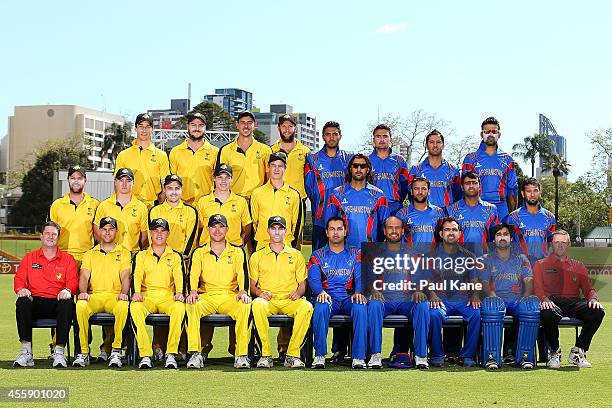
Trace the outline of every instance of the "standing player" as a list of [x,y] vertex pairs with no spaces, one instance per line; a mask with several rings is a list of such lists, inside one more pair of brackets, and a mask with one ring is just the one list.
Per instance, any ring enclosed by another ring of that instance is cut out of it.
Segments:
[[329,198],[335,188],[343,184],[351,153],[339,149],[339,143],[342,137],[340,123],[333,121],[328,121],[323,127],[323,134],[324,146],[320,151],[307,156],[304,172],[305,189],[311,204],[313,224],[312,237],[312,251],[321,248],[326,244],[325,223],[330,218],[327,214]]
[[330,196],[327,213],[328,217],[337,216],[344,218],[347,228],[347,244],[360,248],[362,242],[373,242],[381,240],[383,225],[389,214],[388,202],[382,191],[372,184],[372,166],[367,156],[360,154],[356,154],[350,159],[346,177],[346,183],[336,188]]
[[115,166],[116,169],[127,168],[131,169],[134,175],[134,179],[133,192],[137,199],[143,202],[149,209],[156,203],[164,202],[165,197],[163,195],[162,184],[166,176],[170,174],[168,157],[165,152],[154,145],[151,140],[153,130],[152,127],[152,117],[147,113],[143,113],[136,117],[135,124],[137,136],[130,147],[122,151],[118,154]]
[[500,222],[504,221],[508,214],[517,208],[518,198],[518,183],[515,169],[516,165],[512,157],[507,153],[500,151],[498,147],[498,141],[501,135],[499,121],[493,117],[488,117],[481,123],[481,135],[482,141],[477,151],[467,154],[463,161],[462,171],[473,171],[479,175],[481,182],[481,195],[482,199],[496,206]]
[[301,249],[303,231],[306,211],[306,199],[307,195],[305,190],[304,169],[306,158],[312,151],[300,141],[295,138],[296,128],[297,124],[293,116],[286,114],[278,118],[278,127],[280,138],[271,147],[273,153],[282,152],[287,153],[287,167],[284,176],[284,180],[288,185],[300,193],[302,218],[299,228],[300,233],[297,237],[297,249]]
[[117,232],[117,221],[111,217],[106,217],[101,220],[99,228],[102,241],[92,249],[86,252],[84,256],[79,278],[79,293],[76,308],[76,316],[78,321],[81,350],[73,362],[74,367],[84,367],[89,365],[89,338],[90,330],[89,319],[94,313],[104,312],[113,314],[115,319],[112,349],[110,356],[109,366],[122,367],[121,356],[122,333],[127,320],[129,303],[128,293],[130,289],[131,255],[128,250],[115,243]]
[[365,359],[366,354],[367,322],[366,298],[361,294],[361,264],[360,249],[345,245],[346,233],[345,221],[338,217],[332,217],[327,222],[326,232],[328,239],[328,244],[312,253],[308,266],[308,282],[316,298],[312,322],[314,334],[315,357],[311,368],[324,368],[327,351],[327,336],[330,318],[337,314],[351,315],[353,327],[352,358],[352,367],[356,369],[366,368]]
[[439,131],[434,129],[425,137],[425,145],[428,155],[422,162],[411,167],[409,173],[409,184],[418,177],[425,177],[430,183],[430,187],[429,202],[436,206],[443,208],[448,205],[461,199],[462,197],[461,183],[459,170],[453,165],[443,159],[444,137]]
[[405,160],[402,156],[392,152],[391,147],[391,130],[387,125],[379,124],[373,130],[373,138],[374,150],[369,156],[373,168],[372,175],[374,181],[374,185],[382,190],[387,199],[389,207],[389,212],[393,215],[402,208],[405,199],[408,193],[408,166]]
[[279,216],[273,216],[268,221],[268,233],[270,237],[268,245],[252,254],[249,261],[250,293],[257,298],[252,302],[252,312],[254,320],[261,342],[261,356],[256,367],[271,368],[273,364],[269,339],[269,327],[268,316],[278,313],[282,313],[294,318],[293,330],[288,347],[284,366],[292,368],[302,368],[306,365],[300,360],[300,349],[309,327],[313,309],[312,305],[303,297],[306,290],[307,271],[303,256],[301,252],[284,244],[284,236],[286,232],[286,222],[284,218]]
[[145,321],[146,317],[152,313],[163,313],[169,315],[170,319],[166,361],[165,368],[177,368],[176,355],[178,351],[178,345],[181,334],[181,328],[185,314],[184,295],[184,266],[181,254],[171,249],[167,242],[169,231],[169,225],[166,220],[159,218],[151,220],[149,227],[151,238],[151,248],[138,252],[133,261],[133,268],[134,292],[131,299],[130,311],[136,330],[136,338],[140,354],[142,358],[139,364],[139,368],[152,368],[151,359],[153,352]]
[[171,173],[180,176],[184,184],[183,189],[183,201],[190,205],[195,206],[198,201],[201,197],[211,193],[212,189],[212,174],[215,166],[215,162],[218,152],[218,148],[205,140],[206,122],[204,115],[199,112],[190,112],[186,114],[188,138],[182,143],[176,146],[171,150],[169,158]]
[[[481,306],[481,311],[483,334],[483,345],[482,364],[489,369],[497,369],[501,367],[502,361],[502,334],[505,314],[514,317],[512,336],[513,349],[516,349],[516,363],[520,364],[523,369],[532,369],[535,365],[535,345],[538,332],[540,316],[540,301],[533,293],[533,280],[531,266],[526,256],[511,246],[511,227],[504,222],[493,227],[491,232],[494,238],[495,249],[484,257],[484,269],[482,279],[488,284],[484,287],[488,293]],[[506,337],[507,342],[510,336]]]

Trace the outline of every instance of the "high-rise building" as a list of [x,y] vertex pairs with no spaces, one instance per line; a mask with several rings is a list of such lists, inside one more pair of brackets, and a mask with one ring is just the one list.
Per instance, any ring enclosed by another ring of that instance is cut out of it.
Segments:
[[246,111],[251,111],[253,108],[253,93],[241,89],[233,88],[219,88],[215,90],[215,94],[205,95],[202,100],[214,103],[220,106],[234,118],[236,119],[239,113]]
[[[567,159],[566,142],[566,138],[558,134],[549,118],[542,114],[539,114],[539,133],[547,136],[552,141],[553,147],[553,153],[559,154],[563,159]],[[547,176],[552,174],[552,172],[542,170],[544,163],[543,157],[540,154],[539,159],[539,166],[536,173],[538,177],[543,176]]]
[[267,134],[271,145],[278,140],[280,136],[277,125],[279,117],[285,114],[291,115],[295,120],[297,124],[296,134],[296,138],[313,151],[318,151],[320,148],[320,135],[316,128],[316,117],[303,113],[299,113],[293,112],[293,106],[285,104],[275,104],[270,106],[270,112],[262,112],[254,113],[257,123],[257,129]]
[[171,105],[170,109],[158,109],[146,110],[152,116],[153,122],[153,127],[156,129],[172,129],[178,120],[180,120],[190,109],[190,99],[171,99]]

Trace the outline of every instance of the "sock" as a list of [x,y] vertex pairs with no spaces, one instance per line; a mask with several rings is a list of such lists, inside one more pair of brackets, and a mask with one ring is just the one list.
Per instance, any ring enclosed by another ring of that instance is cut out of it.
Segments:
[[56,345],[55,349],[55,353],[60,354],[64,354],[64,347],[57,345]]
[[22,351],[25,351],[31,354],[32,354],[32,343],[27,341],[21,341]]

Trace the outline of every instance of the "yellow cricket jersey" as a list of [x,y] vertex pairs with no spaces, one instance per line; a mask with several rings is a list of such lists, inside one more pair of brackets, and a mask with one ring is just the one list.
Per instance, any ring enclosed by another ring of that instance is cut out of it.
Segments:
[[246,271],[245,255],[241,247],[234,246],[226,241],[226,247],[219,257],[211,250],[210,245],[205,245],[200,247],[195,250],[192,258],[190,270],[190,290],[197,289],[199,293],[218,294],[235,294],[242,290],[248,291],[248,274]]
[[268,183],[256,189],[253,192],[250,203],[253,222],[253,227],[255,231],[255,239],[257,242],[257,250],[267,245],[269,241],[269,236],[267,232],[267,227],[268,219],[273,216],[280,216],[284,217],[287,223],[287,229],[284,242],[292,247],[296,246],[295,238],[299,236],[302,223],[301,218],[303,217],[301,201],[299,193],[286,183],[280,189],[275,189],[269,181]]
[[198,226],[198,219],[197,210],[193,207],[181,201],[174,207],[170,206],[167,201],[159,205],[153,207],[149,212],[148,221],[157,218],[162,218],[168,221],[170,228],[167,244],[174,250],[185,255],[190,255],[194,247]]
[[215,197],[213,193],[203,197],[197,202],[197,209],[202,230],[199,243],[202,245],[207,244],[210,240],[207,228],[209,218],[213,215],[217,214],[221,214],[226,217],[228,224],[228,230],[226,238],[231,245],[242,246],[242,241],[241,236],[242,228],[252,222],[247,202],[244,198],[230,192],[228,199],[223,203]]
[[132,191],[135,196],[146,204],[148,208],[152,207],[153,203],[157,198],[162,189],[163,182],[166,176],[170,174],[168,158],[165,152],[157,147],[152,143],[144,150],[134,140],[132,146],[122,151],[118,154],[115,166],[115,172],[121,168],[130,168],[134,174],[135,179]]
[[104,293],[119,294],[122,288],[121,281],[121,272],[125,270],[131,270],[131,253],[120,245],[115,245],[114,249],[107,253],[102,250],[99,244],[84,254],[81,268],[90,271],[90,277],[88,293],[93,294]]
[[[307,155],[311,153],[311,150],[298,140],[297,141],[296,146],[288,153],[287,160],[287,167],[284,176],[284,181],[290,185],[293,188],[299,192],[301,199],[305,199],[307,197],[304,183],[304,168]],[[280,151],[280,139],[275,143],[271,147],[273,153]]]
[[94,221],[98,226],[101,219],[109,216],[115,218],[118,224],[118,229],[116,243],[121,245],[133,254],[140,250],[139,243],[141,231],[148,232],[148,218],[147,220],[148,211],[146,205],[137,199],[132,195],[131,200],[123,208],[117,200],[115,193],[101,203],[96,212]]
[[133,266],[134,273],[133,282],[135,292],[139,292],[144,293],[148,291],[166,292],[173,293],[184,293],[184,265],[182,259],[181,254],[171,249],[167,244],[164,253],[159,257],[154,253],[151,247],[136,254]]
[[83,192],[84,198],[78,206],[70,200],[68,192],[62,197],[57,199],[52,203],[49,213],[49,219],[59,225],[61,229],[59,237],[58,246],[60,249],[65,251],[77,259],[80,260],[84,253],[94,246],[93,229],[93,224],[96,210],[100,203],[99,201],[88,194]]
[[169,159],[171,173],[180,176],[183,182],[182,195],[182,199],[189,204],[195,205],[199,199],[201,197],[211,193],[213,189],[213,173],[218,152],[218,148],[207,141],[195,152],[188,146],[187,139],[184,142],[176,146],[171,150]]
[[239,135],[236,139],[222,147],[219,151],[217,159],[217,164],[225,163],[231,166],[233,175],[232,191],[238,195],[249,199],[254,189],[264,184],[266,180],[267,165],[271,151],[270,147],[254,139],[250,147],[245,152],[238,146],[237,141]]
[[249,276],[251,280],[255,281],[260,289],[271,293],[276,298],[282,299],[287,298],[290,293],[297,290],[299,283],[307,279],[307,272],[304,257],[300,251],[285,245],[283,249],[278,255],[267,246],[254,252],[249,259]]

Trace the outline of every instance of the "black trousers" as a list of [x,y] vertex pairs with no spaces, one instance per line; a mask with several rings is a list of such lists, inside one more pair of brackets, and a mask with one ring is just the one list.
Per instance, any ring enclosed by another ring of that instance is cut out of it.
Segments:
[[74,303],[72,298],[65,300],[58,300],[54,298],[33,297],[31,300],[29,297],[19,297],[16,302],[16,318],[19,337],[21,341],[32,342],[32,321],[36,319],[57,319],[56,336],[56,344],[62,346],[67,344],[70,327],[73,321],[74,311]]
[[575,345],[587,351],[594,335],[600,326],[605,314],[603,310],[589,308],[587,299],[571,298],[553,296],[548,298],[560,308],[561,312],[549,309],[541,311],[541,320],[542,330],[547,341],[552,351],[559,350],[559,333],[558,324],[562,317],[565,316],[579,319],[583,321],[583,325],[577,341]]

